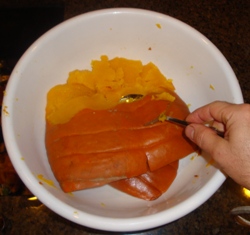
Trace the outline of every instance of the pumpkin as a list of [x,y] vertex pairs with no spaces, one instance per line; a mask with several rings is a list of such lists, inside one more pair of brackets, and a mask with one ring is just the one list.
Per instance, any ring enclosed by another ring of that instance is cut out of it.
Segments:
[[[187,106],[175,92],[171,81],[166,79],[152,62],[144,67],[140,61],[133,61],[122,58],[116,58],[109,61],[105,56],[99,61],[92,62],[92,70],[74,71],[70,73],[67,83],[56,86],[49,91],[47,100],[46,115],[46,131],[45,142],[50,165],[55,176],[64,192],[70,192],[109,184],[113,187],[131,195],[147,200],[154,200],[167,190],[176,176],[178,167],[178,160],[195,151],[196,147],[185,138],[182,127],[168,122],[159,122],[153,125],[146,124],[159,116],[162,112],[184,120],[189,111]],[[137,93],[145,95],[142,99],[131,103],[118,103],[121,96],[130,93]]]

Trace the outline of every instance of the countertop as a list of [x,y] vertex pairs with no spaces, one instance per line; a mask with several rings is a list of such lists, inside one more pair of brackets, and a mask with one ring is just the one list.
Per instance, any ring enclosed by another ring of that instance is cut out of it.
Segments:
[[[249,25],[250,19],[250,1],[244,0],[220,0],[216,1],[210,0],[130,0],[66,0],[62,1],[58,0],[51,1],[47,0],[42,1],[34,0],[0,0],[0,28],[1,32],[0,41],[0,59],[7,61],[8,66],[7,70],[11,70],[20,56],[30,43],[47,30],[62,21],[83,13],[99,9],[118,7],[127,7],[147,9],[163,13],[176,18],[188,24],[198,30],[214,43],[223,54],[229,62],[235,73],[239,81],[245,102],[250,103],[250,29]],[[229,178],[225,182],[210,199],[194,211],[180,219],[164,226],[150,230],[131,233],[120,233],[123,234],[139,234],[143,235],[174,234],[250,234],[250,229],[242,226],[236,223],[230,213],[233,208],[240,206],[246,206],[250,205],[250,198],[243,192],[243,188]],[[61,217],[53,212],[38,201],[29,201],[30,195],[29,190],[24,192],[0,196],[0,234],[88,234],[120,234],[110,232],[98,231],[75,224]],[[33,20],[33,24],[43,25],[38,31],[36,26],[26,32],[26,36],[32,31],[32,37],[22,38],[23,42],[22,47],[15,48],[11,47],[15,41],[8,45],[8,40],[4,40],[5,32],[11,35],[9,31],[12,25],[6,25],[6,19],[12,22],[10,17],[17,16],[23,19],[26,14],[27,8],[32,8],[41,13],[37,22]]]

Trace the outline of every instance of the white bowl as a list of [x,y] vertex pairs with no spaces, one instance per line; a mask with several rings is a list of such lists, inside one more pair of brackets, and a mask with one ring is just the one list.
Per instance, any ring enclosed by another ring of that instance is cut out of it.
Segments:
[[[225,58],[209,40],[191,27],[175,19],[165,15],[144,10],[134,9],[107,9],[81,15],[66,21],[52,29],[36,41],[26,52],[15,67],[8,83],[4,99],[2,117],[4,137],[9,154],[15,168],[22,180],[33,193],[48,207],[62,216],[76,223],[97,229],[112,231],[135,231],[147,229],[169,223],[191,212],[207,200],[221,185],[226,177],[214,166],[208,164],[209,159],[201,156],[188,156],[181,161],[177,177],[168,191],[160,198],[151,202],[140,200],[124,194],[108,186],[67,194],[63,193],[54,177],[47,159],[44,141],[45,129],[45,117],[46,95],[49,89],[56,84],[65,83],[69,72],[75,69],[83,69],[90,68],[91,59],[99,59],[101,54],[105,54],[112,58],[117,56],[132,59],[138,59],[145,63],[152,61],[168,77],[172,78],[178,93],[185,102],[191,105],[191,110],[215,100],[223,100],[235,103],[243,102],[241,91],[234,73]],[[54,182],[55,188],[43,182],[39,175]]]

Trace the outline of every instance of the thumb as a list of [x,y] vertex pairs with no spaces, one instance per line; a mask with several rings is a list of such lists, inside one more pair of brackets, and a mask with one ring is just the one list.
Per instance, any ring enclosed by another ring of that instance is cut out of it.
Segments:
[[212,155],[215,149],[215,147],[218,147],[219,143],[222,143],[220,142],[225,140],[224,139],[218,136],[214,131],[207,127],[201,124],[191,124],[186,127],[185,132],[186,136],[192,141],[196,144],[203,150]]

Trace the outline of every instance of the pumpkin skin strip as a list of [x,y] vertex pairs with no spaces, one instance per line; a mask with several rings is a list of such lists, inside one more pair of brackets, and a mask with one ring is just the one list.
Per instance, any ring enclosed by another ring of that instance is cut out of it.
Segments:
[[110,183],[111,186],[123,192],[135,197],[150,201],[156,199],[161,196],[164,192],[166,192],[174,180],[177,174],[178,165],[178,161],[176,161],[171,164],[165,166],[155,171],[151,172],[150,171],[137,177],[134,177],[127,179],[120,180]]
[[[82,134],[67,136],[61,138],[48,144],[49,146],[49,151],[53,152],[57,157],[62,157],[73,154],[79,153],[84,154],[103,153],[114,152],[145,148],[145,149],[153,147],[157,145],[166,143],[166,139],[170,144],[177,139],[182,135],[183,129],[170,124],[162,123],[161,125],[157,125],[152,128],[147,128],[133,129],[127,130],[121,129],[108,131],[95,134],[95,138],[93,138],[93,134]],[[170,138],[169,138],[165,135],[170,135]],[[108,135],[111,138],[107,138]],[[112,141],[109,140],[112,138]],[[98,145],[98,148],[95,147]]]
[[[108,183],[116,180],[130,177],[142,174],[148,170],[147,162],[145,154],[143,151],[135,151],[131,152],[126,152],[128,153],[120,152],[117,154],[106,154],[104,153],[92,155],[86,159],[84,155],[79,154],[77,155],[73,155],[58,159],[50,162],[52,168],[55,176],[61,185],[63,185],[63,182],[77,180],[75,181],[89,182],[87,187],[94,187],[98,181],[102,182],[104,178]],[[62,189],[66,192],[71,192],[67,188],[62,186]],[[93,182],[93,186],[89,186],[91,182]],[[80,189],[87,188],[84,187]],[[78,189],[74,189],[74,191]]]
[[[146,153],[150,171],[154,171],[162,167],[182,158],[197,150],[197,147],[192,143],[188,140],[186,140],[186,138],[183,133],[183,129],[179,134],[175,132],[175,134],[171,134],[170,138],[165,138],[165,141],[161,143],[158,143],[153,146],[146,149]],[[179,136],[183,135],[183,137]]]
[[134,177],[126,179],[122,181],[117,181],[110,183],[111,186],[123,192],[132,196],[146,200],[154,200],[161,196],[162,194],[158,189],[142,179],[141,176],[137,176],[139,177]]
[[99,179],[98,181],[88,180],[76,180],[78,179],[62,181],[60,182],[60,186],[63,190],[65,193],[69,193],[75,191],[80,190],[97,187],[103,186],[110,183],[112,181],[117,180],[117,177],[115,180],[115,178],[113,179]]

